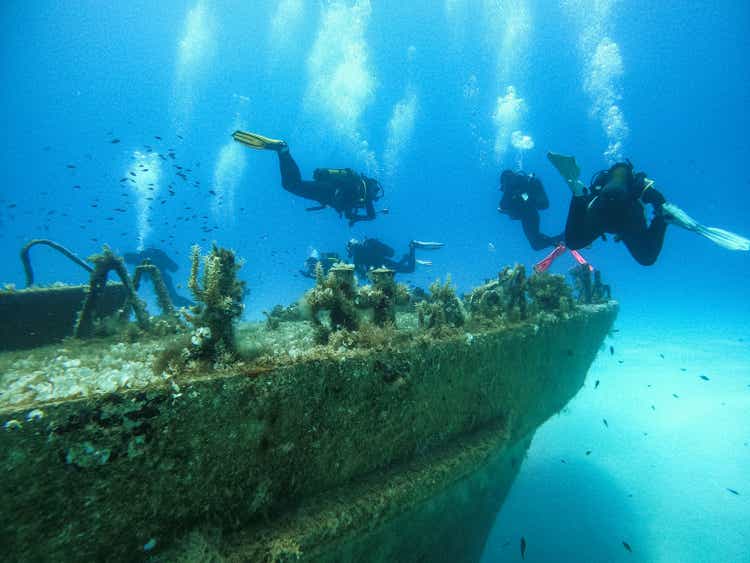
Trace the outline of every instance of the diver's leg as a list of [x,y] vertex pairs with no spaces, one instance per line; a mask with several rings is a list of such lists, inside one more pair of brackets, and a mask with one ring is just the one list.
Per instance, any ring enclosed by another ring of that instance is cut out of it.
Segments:
[[324,182],[306,181],[302,181],[300,171],[298,166],[292,157],[288,149],[278,151],[279,164],[281,176],[282,187],[287,191],[295,195],[308,199],[314,200],[324,205],[329,204],[332,196],[330,186]]
[[540,232],[540,218],[539,213],[535,208],[531,208],[524,211],[520,218],[524,233],[533,250],[540,250],[547,247],[555,245],[555,241]]
[[634,259],[640,264],[645,266],[649,266],[655,263],[662,248],[666,230],[667,224],[663,217],[657,215],[652,221],[649,227],[646,228],[644,218],[642,228],[628,233],[622,236],[622,239]]
[[403,255],[398,264],[400,268],[395,271],[402,273],[412,273],[415,271],[416,263],[416,257],[415,255],[416,245],[411,243],[409,245],[409,252]]
[[295,187],[302,183],[301,174],[298,166],[291,155],[288,149],[284,150],[278,151],[278,155],[282,186],[288,191],[294,192]]
[[408,254],[403,255],[399,261],[395,261],[388,258],[383,258],[383,266],[393,270],[398,273],[413,273],[415,270],[416,262],[413,250]]
[[588,199],[584,197],[579,197],[573,196],[571,200],[565,231],[565,245],[572,250],[577,250],[590,244],[603,233],[596,230],[591,227],[591,219],[588,215]]
[[171,275],[170,275],[162,270],[161,274],[163,281],[173,305],[176,307],[188,307],[194,304],[188,299],[178,294],[174,285]]

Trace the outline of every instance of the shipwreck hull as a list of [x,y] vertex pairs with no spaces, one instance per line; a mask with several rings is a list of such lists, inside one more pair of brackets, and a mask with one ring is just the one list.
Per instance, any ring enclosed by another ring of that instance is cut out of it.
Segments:
[[5,477],[0,484],[0,500],[7,516],[0,525],[0,540],[8,560],[169,560],[209,553],[235,561],[293,560],[328,561],[477,561],[490,528],[538,426],[574,397],[617,314],[616,303],[578,308],[572,316],[448,339],[415,343],[396,352],[348,352],[259,372],[219,376],[211,375],[121,394],[37,405],[0,413],[0,463]]

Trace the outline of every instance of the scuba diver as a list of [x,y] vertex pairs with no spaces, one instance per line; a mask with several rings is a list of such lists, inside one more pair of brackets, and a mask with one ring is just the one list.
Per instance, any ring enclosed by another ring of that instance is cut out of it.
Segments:
[[444,243],[412,240],[409,244],[409,252],[403,255],[401,259],[396,261],[391,258],[396,254],[393,248],[376,239],[367,238],[362,241],[353,238],[346,245],[347,254],[354,264],[356,273],[362,278],[366,278],[368,270],[384,266],[398,273],[414,273],[416,264],[427,265],[433,265],[430,261],[416,259],[415,253],[416,249],[429,250],[436,250],[443,247]]
[[503,194],[498,207],[499,212],[507,215],[513,220],[520,220],[525,235],[533,250],[540,250],[544,248],[557,245],[563,238],[563,233],[554,237],[545,235],[540,232],[540,221],[539,210],[546,210],[549,206],[549,201],[541,182],[535,175],[522,172],[514,172],[510,170],[504,170],[500,177],[500,188]]
[[320,262],[324,274],[328,273],[333,265],[342,261],[342,260],[339,254],[334,252],[320,252],[316,249],[312,249],[304,263],[304,269],[299,271],[302,276],[312,279],[316,279],[316,272],[317,266]]
[[[330,207],[336,210],[340,216],[345,216],[351,226],[357,222],[374,220],[376,216],[374,205],[384,194],[383,188],[377,180],[358,173],[349,168],[339,169],[318,168],[314,172],[312,181],[302,180],[299,168],[290,153],[286,141],[273,139],[249,132],[235,131],[232,135],[234,140],[256,150],[273,150],[278,154],[282,185],[285,190],[297,196],[316,201],[319,205],[306,210],[315,211]],[[387,213],[387,209],[380,212]]]
[[[642,172],[634,173],[632,164],[628,160],[616,163],[608,169],[595,174],[588,189],[580,179],[580,169],[573,157],[548,152],[548,158],[565,180],[573,192],[565,232],[565,243],[569,249],[575,250],[585,247],[606,233],[614,234],[616,242],[622,240],[635,260],[640,264],[646,266],[654,264],[662,248],[667,225],[673,224],[701,235],[726,248],[734,250],[750,250],[750,240],[721,229],[703,226],[674,204],[667,202],[665,198],[654,186],[654,182]],[[649,225],[646,218],[644,204],[653,206],[654,215]]]
[[148,260],[159,269],[163,280],[173,305],[176,307],[188,307],[193,305],[192,301],[178,294],[174,286],[172,278],[168,272],[177,272],[178,266],[165,252],[160,249],[151,247],[138,252],[128,252],[124,253],[124,259],[126,263],[134,265],[140,265],[144,260]]

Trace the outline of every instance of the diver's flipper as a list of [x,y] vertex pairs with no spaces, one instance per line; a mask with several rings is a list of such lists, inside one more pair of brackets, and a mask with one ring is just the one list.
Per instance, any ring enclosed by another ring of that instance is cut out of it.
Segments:
[[426,266],[431,266],[433,265],[432,261],[424,260],[417,259],[416,262],[418,264]]
[[667,222],[696,233],[729,250],[750,251],[750,240],[734,233],[715,227],[708,227],[700,224],[679,207],[669,202],[667,202],[662,205],[664,212],[664,218]]
[[274,139],[254,133],[241,131],[237,130],[232,135],[234,140],[256,150],[279,150],[287,145],[283,140]]
[[583,190],[586,186],[580,180],[580,169],[575,160],[575,157],[558,154],[559,153],[547,152],[547,158],[557,170],[566,182],[574,195],[578,196],[583,195]]
[[444,245],[444,243],[428,241],[423,241],[413,240],[409,243],[414,247],[419,249],[428,250],[436,250],[442,248]]

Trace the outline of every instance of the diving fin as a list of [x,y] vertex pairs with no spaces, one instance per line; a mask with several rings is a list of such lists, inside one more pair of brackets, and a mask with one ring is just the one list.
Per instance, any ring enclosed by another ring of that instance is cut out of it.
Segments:
[[750,251],[750,240],[734,233],[715,227],[708,227],[699,223],[691,217],[683,210],[674,204],[666,201],[662,206],[664,213],[664,218],[667,222],[696,233],[704,237],[718,245],[730,250],[745,251]]
[[432,261],[416,259],[415,262],[420,265],[427,266],[431,266],[433,265]]
[[278,151],[286,146],[286,143],[282,140],[274,139],[257,134],[238,130],[233,133],[232,136],[234,140],[251,148],[257,150],[274,150]]
[[583,195],[585,186],[580,180],[580,169],[575,160],[575,157],[558,154],[559,153],[547,152],[547,158],[556,169],[566,182],[575,196],[579,196]]
[[428,250],[436,250],[442,248],[444,245],[444,243],[428,241],[423,241],[414,240],[410,241],[411,246],[419,249]]

